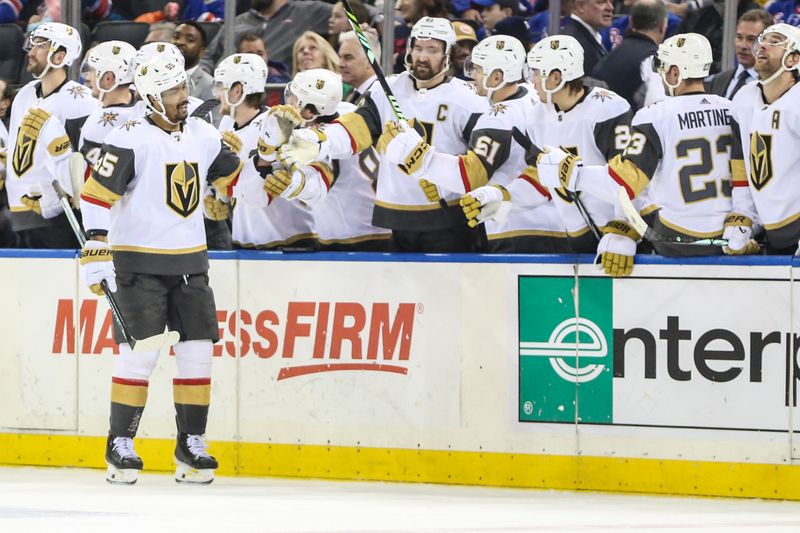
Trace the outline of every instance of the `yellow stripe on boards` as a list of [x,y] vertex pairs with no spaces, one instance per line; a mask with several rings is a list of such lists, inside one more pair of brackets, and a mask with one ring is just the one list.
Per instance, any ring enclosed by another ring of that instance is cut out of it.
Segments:
[[[506,487],[581,490],[800,500],[800,468],[789,464],[765,464],[575,456],[541,455],[303,445],[225,442],[211,441],[209,450],[220,462],[219,475],[234,475],[456,484]],[[0,464],[19,465],[105,468],[104,455],[106,438],[37,434],[0,434]],[[145,462],[145,471],[173,471],[174,441],[165,439],[136,439],[136,449]]]

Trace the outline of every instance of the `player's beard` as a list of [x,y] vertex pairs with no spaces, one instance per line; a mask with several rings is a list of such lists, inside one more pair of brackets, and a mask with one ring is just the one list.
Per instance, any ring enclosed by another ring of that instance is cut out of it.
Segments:
[[438,71],[434,71],[431,63],[427,62],[423,63],[418,60],[413,62],[412,63],[412,71],[414,78],[424,81],[430,80],[440,73]]
[[42,64],[38,62],[38,61],[34,59],[28,58],[26,68],[27,72],[28,72],[34,76],[40,76],[47,64]]
[[778,58],[756,59],[754,69],[762,80],[768,79],[771,76],[781,68],[783,57]]
[[174,109],[173,113],[167,112],[169,121],[175,124],[185,121],[188,117],[188,100],[179,103]]

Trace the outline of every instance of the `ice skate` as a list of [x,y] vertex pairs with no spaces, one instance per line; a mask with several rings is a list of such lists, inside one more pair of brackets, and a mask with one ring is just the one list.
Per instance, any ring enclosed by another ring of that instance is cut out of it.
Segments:
[[180,483],[187,483],[210,484],[214,479],[214,472],[218,465],[218,461],[207,453],[208,445],[204,435],[193,435],[179,432],[175,452],[176,469],[175,480]]
[[116,484],[126,484],[130,485],[136,483],[139,471],[143,469],[143,463],[141,459],[135,452],[132,438],[109,435],[106,448],[105,459],[108,466],[106,475],[106,479],[109,483]]

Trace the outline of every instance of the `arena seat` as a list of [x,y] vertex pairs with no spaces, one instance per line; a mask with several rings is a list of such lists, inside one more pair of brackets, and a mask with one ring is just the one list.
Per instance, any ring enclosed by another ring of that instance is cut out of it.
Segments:
[[93,40],[99,42],[103,42],[111,40],[120,40],[129,43],[137,49],[143,44],[149,32],[150,25],[146,23],[133,22],[129,21],[104,21],[97,24],[94,30],[93,36]]
[[0,78],[6,79],[13,83],[18,80],[20,70],[25,57],[22,49],[25,39],[25,37],[21,29],[17,24],[10,23],[8,24],[0,24],[0,41],[3,45],[0,49]]
[[198,24],[203,28],[206,34],[206,47],[210,43],[219,32],[222,27],[222,23],[216,22],[199,22]]

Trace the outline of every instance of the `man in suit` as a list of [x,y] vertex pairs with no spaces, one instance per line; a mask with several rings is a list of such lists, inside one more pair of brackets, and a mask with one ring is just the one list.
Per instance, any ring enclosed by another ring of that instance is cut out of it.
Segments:
[[205,52],[206,40],[206,34],[203,28],[197,23],[193,21],[185,21],[176,27],[173,33],[171,42],[179,49],[185,60],[185,66],[189,80],[189,95],[196,97],[204,101],[215,97],[214,90],[214,78],[199,67],[199,61]]
[[759,34],[767,27],[772,24],[772,17],[763,9],[754,9],[742,14],[737,23],[735,41],[735,52],[738,66],[708,77],[704,83],[707,92],[731,99],[746,84],[753,82],[758,78],[754,69],[755,58],[752,52],[752,46]]
[[[366,93],[376,80],[376,75],[354,31],[340,33],[339,39],[340,43],[339,50],[340,69],[342,81],[352,88],[345,97],[345,101],[358,105],[362,96]],[[381,54],[380,42],[377,36],[371,32],[365,34],[369,45],[379,62]]]
[[612,0],[575,0],[573,6],[571,14],[561,29],[561,33],[575,38],[581,45],[584,51],[584,72],[589,73],[593,71],[594,67],[608,52],[603,45],[600,30],[609,27],[612,22],[614,6]]

